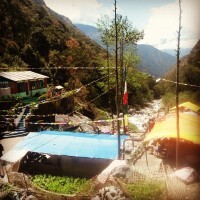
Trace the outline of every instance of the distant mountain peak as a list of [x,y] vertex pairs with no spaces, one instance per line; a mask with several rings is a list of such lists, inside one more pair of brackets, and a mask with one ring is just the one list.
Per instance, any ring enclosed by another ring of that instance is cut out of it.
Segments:
[[[175,63],[175,57],[165,52],[163,52],[156,48],[151,45],[143,44],[138,44],[137,47],[137,51],[138,55],[140,58],[140,63],[138,64],[138,68],[143,71],[145,71],[145,72],[155,76],[163,76],[165,72],[167,72],[171,66]],[[80,24],[75,24],[78,29],[79,29],[87,35],[93,40],[95,41],[103,47],[105,47],[104,46],[101,41],[100,37],[100,33],[96,27],[90,25]]]
[[152,75],[159,77],[159,76],[163,76],[175,62],[176,60],[175,56],[173,56],[167,53],[163,52],[156,48],[150,45],[142,44],[140,44],[136,46],[138,50],[137,52],[139,56],[141,61],[140,62],[138,65],[138,68]]
[[[180,57],[182,57],[189,54],[192,49],[190,48],[181,48],[180,51]],[[174,56],[176,56],[176,50],[174,49],[162,49],[162,51]]]
[[45,5],[47,4],[43,1],[45,0],[33,0],[36,4],[41,5]]

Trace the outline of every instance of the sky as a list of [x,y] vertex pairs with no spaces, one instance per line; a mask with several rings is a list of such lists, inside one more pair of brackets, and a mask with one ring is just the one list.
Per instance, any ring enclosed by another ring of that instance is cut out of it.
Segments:
[[[144,31],[144,39],[138,42],[141,44],[147,44],[152,45],[160,50],[165,49],[177,49],[177,35],[179,19],[179,13],[178,0],[117,0],[117,13],[128,17],[128,20],[132,23],[133,27],[140,31]],[[108,15],[112,18],[114,18],[114,0],[44,0],[47,6],[58,13],[63,15],[69,18],[74,24],[78,23],[96,26],[97,20],[101,18],[104,15]],[[182,24],[180,47],[183,48],[193,48],[197,42],[200,38],[200,0],[182,0],[181,7],[182,5],[182,11],[181,26]]]

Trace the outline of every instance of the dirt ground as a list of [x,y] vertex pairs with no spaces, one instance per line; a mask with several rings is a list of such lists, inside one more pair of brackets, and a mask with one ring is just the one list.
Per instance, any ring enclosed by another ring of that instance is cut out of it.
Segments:
[[5,154],[10,150],[25,137],[15,137],[13,138],[9,138],[3,139],[1,140],[1,144],[2,144],[4,148],[3,155]]

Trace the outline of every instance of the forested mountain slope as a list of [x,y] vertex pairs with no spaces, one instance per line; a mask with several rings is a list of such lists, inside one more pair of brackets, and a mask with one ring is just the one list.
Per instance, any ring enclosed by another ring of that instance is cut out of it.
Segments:
[[[87,102],[102,93],[104,88],[101,86],[106,79],[101,79],[98,83],[96,82],[86,87],[84,85],[102,77],[102,73],[99,69],[102,65],[102,60],[105,60],[106,56],[105,50],[100,46],[94,42],[87,36],[75,27],[68,18],[57,14],[46,6],[43,0],[1,0],[0,7],[0,72],[3,71],[30,70],[49,76],[49,84],[60,84],[64,86],[66,90],[73,90],[82,88],[75,97],[76,106],[80,108],[88,109],[89,104]],[[89,91],[97,91],[92,93]]]
[[[180,61],[180,81],[189,84],[200,85],[200,40],[199,40],[192,50],[191,53],[186,56],[183,57]],[[176,66],[174,65],[167,73],[165,76],[167,78],[171,80],[176,80]]]
[[[188,55],[183,57],[180,61],[180,65],[179,69],[180,73],[180,82],[183,83],[185,84],[183,85],[182,83],[180,86],[180,92],[184,93],[185,97],[187,93],[188,99],[193,99],[194,102],[200,103],[200,39]],[[168,80],[176,81],[176,65],[175,65],[166,73],[165,78]],[[168,90],[173,92],[175,87],[175,84],[168,84]]]
[[[111,102],[115,102],[116,87],[116,83],[114,67],[115,66],[114,57],[110,56],[110,67],[112,67],[110,71],[110,87],[108,90],[108,71],[106,67],[106,52],[104,48],[99,45],[73,25],[71,21],[66,16],[62,16],[56,13],[47,7],[43,0],[1,0],[0,7],[0,71],[31,70],[49,76],[49,84],[59,85],[60,84],[65,87],[65,90],[70,91],[76,90],[79,91],[74,98],[77,110],[82,110],[85,114],[91,111],[90,108],[94,106],[105,109],[109,109],[108,98],[108,92],[110,90]],[[138,105],[143,105],[153,98],[153,88],[155,84],[153,80],[146,75],[142,74],[132,66],[128,74],[129,98],[129,103],[131,106]],[[116,109],[115,103],[112,103],[113,110]]]
[[[59,15],[47,7],[42,0],[12,0],[10,1],[2,0],[0,6],[0,59],[1,67],[19,67],[35,68],[54,67],[66,67],[72,64],[75,66],[84,67],[92,66],[97,59],[101,57],[104,50],[75,27],[67,17]],[[78,47],[78,53],[76,52]]]
[[176,60],[175,56],[173,56],[167,53],[161,51],[150,45],[141,44],[137,46],[138,51],[137,52],[140,58],[140,63],[138,64],[138,68],[150,74],[158,77],[162,76],[168,71],[172,64],[173,64],[177,61]]

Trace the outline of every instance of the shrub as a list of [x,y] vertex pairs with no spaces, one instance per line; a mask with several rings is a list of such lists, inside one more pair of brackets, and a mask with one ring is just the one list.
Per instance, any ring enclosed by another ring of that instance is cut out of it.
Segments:
[[45,175],[36,175],[32,178],[33,184],[43,189],[53,192],[59,193],[72,195],[73,194],[85,194],[86,192],[90,192],[92,189],[92,185],[91,181],[90,181],[85,178],[79,178],[55,176],[48,175],[44,174]]

